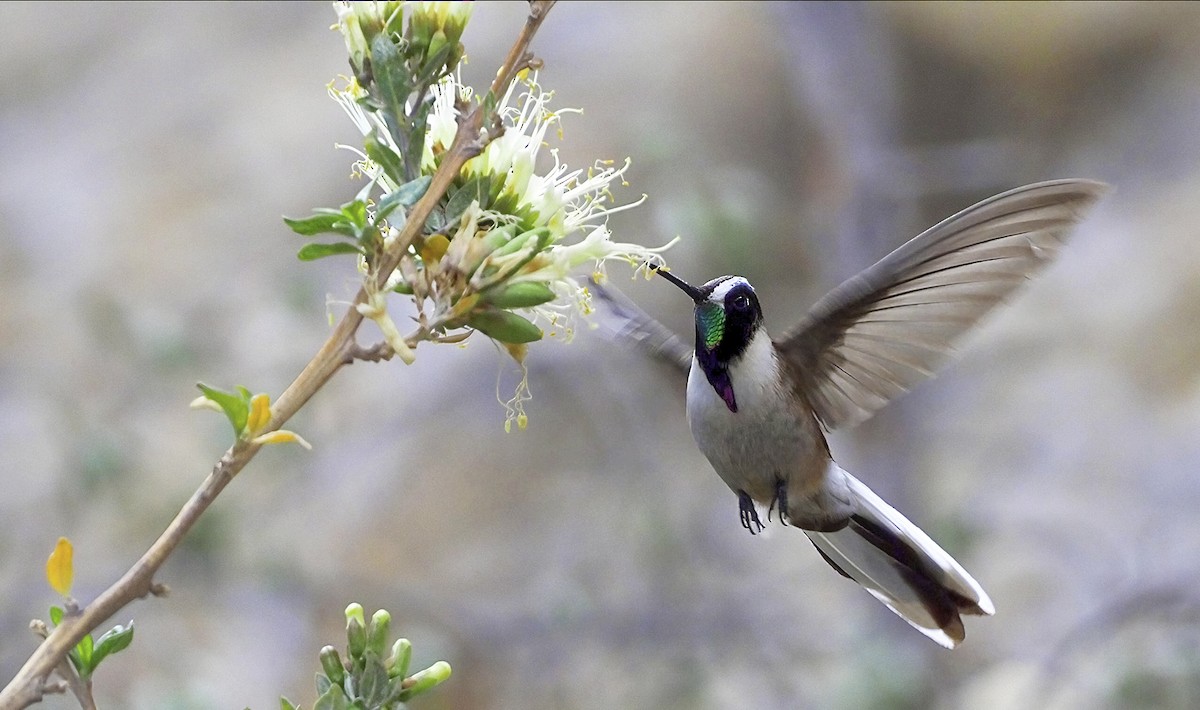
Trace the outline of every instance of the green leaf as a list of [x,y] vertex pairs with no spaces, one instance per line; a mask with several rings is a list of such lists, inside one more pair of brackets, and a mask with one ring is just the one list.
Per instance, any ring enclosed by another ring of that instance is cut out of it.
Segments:
[[426,221],[425,226],[425,231],[429,234],[436,233],[443,229],[448,224],[444,212],[440,210],[436,209],[431,211],[429,216]]
[[497,102],[497,98],[494,92],[490,90],[482,97],[481,103],[482,103],[485,121],[491,117],[496,113]]
[[301,248],[296,256],[302,261],[310,261],[334,255],[351,253],[360,254],[365,253],[358,245],[342,242],[329,244],[319,243],[310,243]]
[[425,194],[432,180],[432,176],[423,176],[400,186],[397,190],[382,197],[376,207],[376,223],[385,218],[399,207],[410,208]]
[[424,65],[418,73],[416,80],[416,86],[425,87],[434,84],[439,79],[446,68],[446,61],[454,47],[450,44],[443,44],[429,57]]
[[90,676],[95,667],[93,660],[94,641],[90,633],[84,636],[78,643],[74,649],[80,666],[80,675],[86,678]]
[[338,234],[352,238],[358,238],[352,225],[347,223],[341,210],[329,211],[318,210],[319,213],[307,218],[301,219],[283,218],[284,222],[295,232],[304,236],[311,236],[329,233]]
[[397,3],[394,11],[388,17],[383,30],[386,34],[400,36],[404,28],[403,17],[403,4]]
[[197,383],[197,387],[202,391],[205,397],[213,401],[223,410],[234,429],[236,436],[241,436],[245,428],[249,411],[249,395],[241,396],[225,392],[208,386],[203,383]]
[[104,658],[123,650],[131,644],[134,636],[134,627],[132,621],[126,626],[117,625],[102,635],[96,642],[91,661],[92,668],[97,668]]
[[320,696],[327,692],[329,688],[336,685],[325,674],[317,673],[315,679],[315,683],[318,696]]
[[[415,107],[406,122],[407,144],[403,154],[405,165],[410,175],[419,175],[427,131],[428,116],[433,106],[433,97],[428,97]],[[405,145],[403,142],[397,145]]]
[[521,283],[506,284],[488,292],[485,296],[485,300],[495,306],[502,309],[517,308],[528,308],[552,301],[557,297],[555,293],[546,282],[519,282]]
[[340,687],[332,686],[322,693],[314,705],[314,710],[351,710],[351,705]]
[[365,667],[360,675],[360,694],[368,708],[380,707],[390,692],[388,675],[381,662],[372,654],[370,653]]
[[377,134],[374,132],[365,138],[364,147],[368,157],[383,168],[384,173],[397,184],[404,183],[407,179],[402,160],[391,147],[378,140]]
[[[400,126],[405,116],[405,105],[413,89],[410,75],[400,51],[389,35],[379,34],[371,40],[371,59],[375,85],[383,105],[381,109],[390,126]],[[397,145],[404,145],[403,136],[394,136]]]
[[56,606],[51,606],[49,610],[49,616],[53,626],[57,627],[61,624],[64,614],[63,608]]
[[492,194],[491,205],[491,209],[503,214],[513,214],[517,209],[519,203],[519,199],[516,193],[512,191],[503,191]]
[[540,340],[543,336],[542,330],[528,320],[509,311],[496,309],[488,309],[475,312],[467,321],[467,325],[498,341],[513,344],[522,344]]
[[490,188],[490,175],[474,176],[469,180],[451,196],[445,209],[446,221],[452,222],[458,219],[473,201],[478,201],[481,208],[487,209],[487,198]]
[[292,703],[286,697],[280,696],[280,710],[301,710],[300,708]]
[[89,673],[80,658],[77,648],[72,648],[68,653],[68,658],[75,669],[81,676],[85,676]]
[[[359,238],[367,225],[367,206],[365,198],[354,200],[343,205],[341,209],[344,220],[354,228],[354,237]],[[366,188],[373,187],[369,183]]]

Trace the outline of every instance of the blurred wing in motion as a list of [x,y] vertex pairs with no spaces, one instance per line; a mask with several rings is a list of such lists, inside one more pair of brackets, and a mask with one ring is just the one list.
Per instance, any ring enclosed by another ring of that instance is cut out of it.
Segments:
[[685,376],[690,368],[693,348],[667,328],[647,314],[620,291],[608,285],[603,285],[592,279],[591,289],[598,299],[606,304],[606,316],[601,319],[601,327],[606,329],[616,339],[629,342],[656,358],[678,369]]
[[1067,179],[1028,185],[991,197],[937,224],[831,291],[813,306],[803,320],[776,343],[797,387],[827,429],[858,423],[898,395],[934,373],[935,369],[952,357],[952,342],[1055,257],[1071,229],[1108,188],[1100,182]]

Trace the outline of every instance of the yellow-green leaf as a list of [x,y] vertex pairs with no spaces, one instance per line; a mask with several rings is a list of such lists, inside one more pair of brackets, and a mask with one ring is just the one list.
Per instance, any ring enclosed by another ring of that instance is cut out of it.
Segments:
[[46,569],[47,578],[50,585],[55,591],[64,596],[68,595],[72,586],[73,578],[73,548],[71,542],[65,537],[60,537],[53,551],[47,560]]
[[260,393],[255,395],[251,398],[250,407],[246,428],[249,435],[256,435],[263,429],[270,419],[270,396],[264,393]]

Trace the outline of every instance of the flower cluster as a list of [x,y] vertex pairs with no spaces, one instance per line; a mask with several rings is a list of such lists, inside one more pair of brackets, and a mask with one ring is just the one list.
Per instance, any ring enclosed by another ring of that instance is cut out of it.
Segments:
[[[588,264],[595,278],[603,278],[607,261],[625,261],[636,271],[661,262],[660,253],[672,244],[654,248],[614,241],[606,223],[609,215],[642,203],[615,205],[609,187],[624,177],[630,162],[597,161],[589,170],[571,169],[559,159],[558,149],[545,149],[551,128],[561,134],[561,118],[578,110],[549,108],[553,94],[540,88],[536,75],[524,71],[502,96],[475,97],[455,71],[462,54],[459,39],[471,9],[468,3],[353,3],[339,9],[339,28],[345,37],[355,75],[328,90],[364,136],[364,149],[351,148],[358,156],[354,170],[370,180],[357,199],[338,210],[319,210],[311,219],[287,221],[301,235],[335,233],[352,243],[310,244],[300,251],[302,259],[357,252],[367,297],[357,310],[379,326],[392,350],[407,363],[414,360],[412,348],[418,341],[459,342],[476,330],[503,345],[522,367],[527,345],[548,333],[572,338],[575,314],[590,312],[590,296],[575,274]],[[401,253],[398,268],[387,274],[379,273],[380,254],[393,250],[407,223],[408,209],[421,198],[456,140],[461,116],[477,102],[496,107],[494,120],[484,122],[483,151],[465,163],[423,226]],[[388,295],[395,292],[411,296],[417,311],[418,332],[404,337],[389,315]],[[525,378],[506,405],[510,414],[505,427],[526,423],[522,403],[529,397]],[[402,33],[403,15],[412,6]]]

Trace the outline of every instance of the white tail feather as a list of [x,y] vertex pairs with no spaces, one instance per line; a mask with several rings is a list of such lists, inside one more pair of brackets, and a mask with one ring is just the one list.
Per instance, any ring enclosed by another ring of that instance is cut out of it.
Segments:
[[[854,497],[857,513],[848,526],[833,533],[805,532],[833,566],[858,583],[912,626],[947,648],[953,648],[965,637],[959,613],[990,615],[994,613],[994,606],[985,591],[964,569],[927,535],[858,480],[843,471],[849,490]],[[892,549],[891,554],[880,547],[881,543]]]

